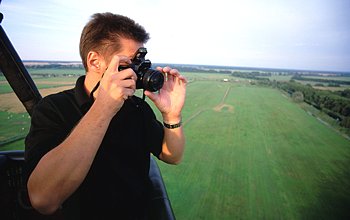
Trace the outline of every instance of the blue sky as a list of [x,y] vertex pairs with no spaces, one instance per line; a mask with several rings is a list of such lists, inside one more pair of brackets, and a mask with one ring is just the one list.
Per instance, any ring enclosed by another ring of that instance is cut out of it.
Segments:
[[0,10],[4,15],[2,25],[23,60],[60,60],[75,61],[80,60],[78,47],[81,30],[93,13],[107,11],[128,16],[145,27],[152,37],[146,45],[148,52],[147,58],[156,63],[173,63],[219,65],[300,69],[313,70],[350,71],[350,1],[346,0],[240,0],[172,0],[130,0],[126,1],[90,0],[79,1],[73,0],[57,0],[37,1],[15,0],[2,0]]

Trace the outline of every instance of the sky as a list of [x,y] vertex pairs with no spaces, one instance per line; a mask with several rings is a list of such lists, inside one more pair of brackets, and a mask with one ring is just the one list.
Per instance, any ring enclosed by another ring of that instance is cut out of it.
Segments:
[[350,72],[350,0],[146,0],[109,1],[105,0],[48,0],[44,1],[10,0],[1,0],[0,11],[4,16],[2,26],[15,47],[22,60],[39,60],[80,61],[79,50],[79,41],[81,32],[84,26],[89,20],[91,15],[98,12],[110,12],[127,16],[131,18],[144,27],[151,37],[146,45],[148,52],[146,57],[155,63],[194,64],[296,69],[305,70],[340,71]]

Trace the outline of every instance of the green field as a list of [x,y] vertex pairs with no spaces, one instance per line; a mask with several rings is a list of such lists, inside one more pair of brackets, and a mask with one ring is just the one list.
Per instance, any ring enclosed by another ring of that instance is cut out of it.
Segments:
[[[350,141],[305,111],[277,89],[249,85],[247,80],[236,81],[228,75],[222,74],[185,73],[189,81],[186,103],[183,112],[183,119],[187,145],[183,162],[177,166],[171,166],[158,161],[177,220],[218,219],[341,219],[350,218],[350,150]],[[1,137],[5,140],[6,133],[11,133],[10,137],[15,137],[28,131],[29,121],[26,115],[0,112]],[[23,148],[23,140],[2,146],[0,150]],[[227,77],[231,82],[222,82]]]
[[[178,166],[170,166],[159,163],[177,219],[183,220],[192,219],[339,219],[349,215],[350,199],[350,141],[346,139],[302,110],[279,92],[275,89],[221,83],[205,82],[194,82],[189,85],[186,107],[183,116],[184,121],[190,118],[185,125],[187,144],[183,163]],[[229,91],[224,103],[233,107],[233,111],[227,107],[219,111],[213,109],[222,102],[225,92]]]
[[24,142],[23,138],[25,137],[29,130],[30,124],[30,119],[28,114],[26,113],[17,114],[8,112],[0,111],[0,151],[9,150],[19,150],[24,149]]

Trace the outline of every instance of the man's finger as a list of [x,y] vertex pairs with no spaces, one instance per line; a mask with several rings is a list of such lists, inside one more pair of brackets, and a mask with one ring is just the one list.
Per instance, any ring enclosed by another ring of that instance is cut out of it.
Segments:
[[131,79],[135,81],[137,80],[137,76],[134,71],[130,68],[123,70],[119,72],[119,73],[115,75],[115,77],[121,80],[130,79]]
[[105,73],[107,75],[109,74],[110,75],[116,71],[119,65],[120,59],[121,58],[117,55],[114,55],[112,58],[110,63],[109,64]]
[[126,56],[114,55],[112,58],[110,63],[109,64],[106,72],[110,73],[110,74],[114,72],[117,72],[119,67],[120,63],[130,63],[130,59],[127,57]]
[[147,90],[145,90],[144,93],[148,98],[154,102],[156,101],[157,97],[158,95],[159,97],[158,93],[154,93]]
[[178,70],[176,69],[171,69],[169,72],[171,75],[176,76],[178,77],[180,74]]
[[126,79],[119,82],[121,83],[119,84],[121,87],[128,88],[135,90],[136,88],[136,82],[134,80],[130,79]]

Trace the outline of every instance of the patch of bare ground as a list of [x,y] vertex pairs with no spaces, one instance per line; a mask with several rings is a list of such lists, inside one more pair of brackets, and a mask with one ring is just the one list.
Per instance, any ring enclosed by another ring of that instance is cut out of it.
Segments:
[[213,108],[215,110],[213,111],[222,112],[220,111],[234,112],[234,107],[232,105],[224,104],[220,104],[218,105]]
[[[23,105],[17,97],[15,93],[8,93],[4,94],[0,94],[0,110],[2,111],[6,111],[16,113],[22,113],[26,112],[26,111]],[[46,95],[52,94],[65,90],[73,88],[73,86],[61,86],[63,87],[58,87],[45,89],[41,89],[40,92],[42,96],[43,97],[48,96]]]
[[74,85],[75,83],[74,81],[72,84],[72,81],[58,81],[60,82],[54,81],[46,81],[42,80],[44,81],[36,81],[35,84],[38,85],[46,85],[44,84],[49,85],[67,85],[71,84]]

